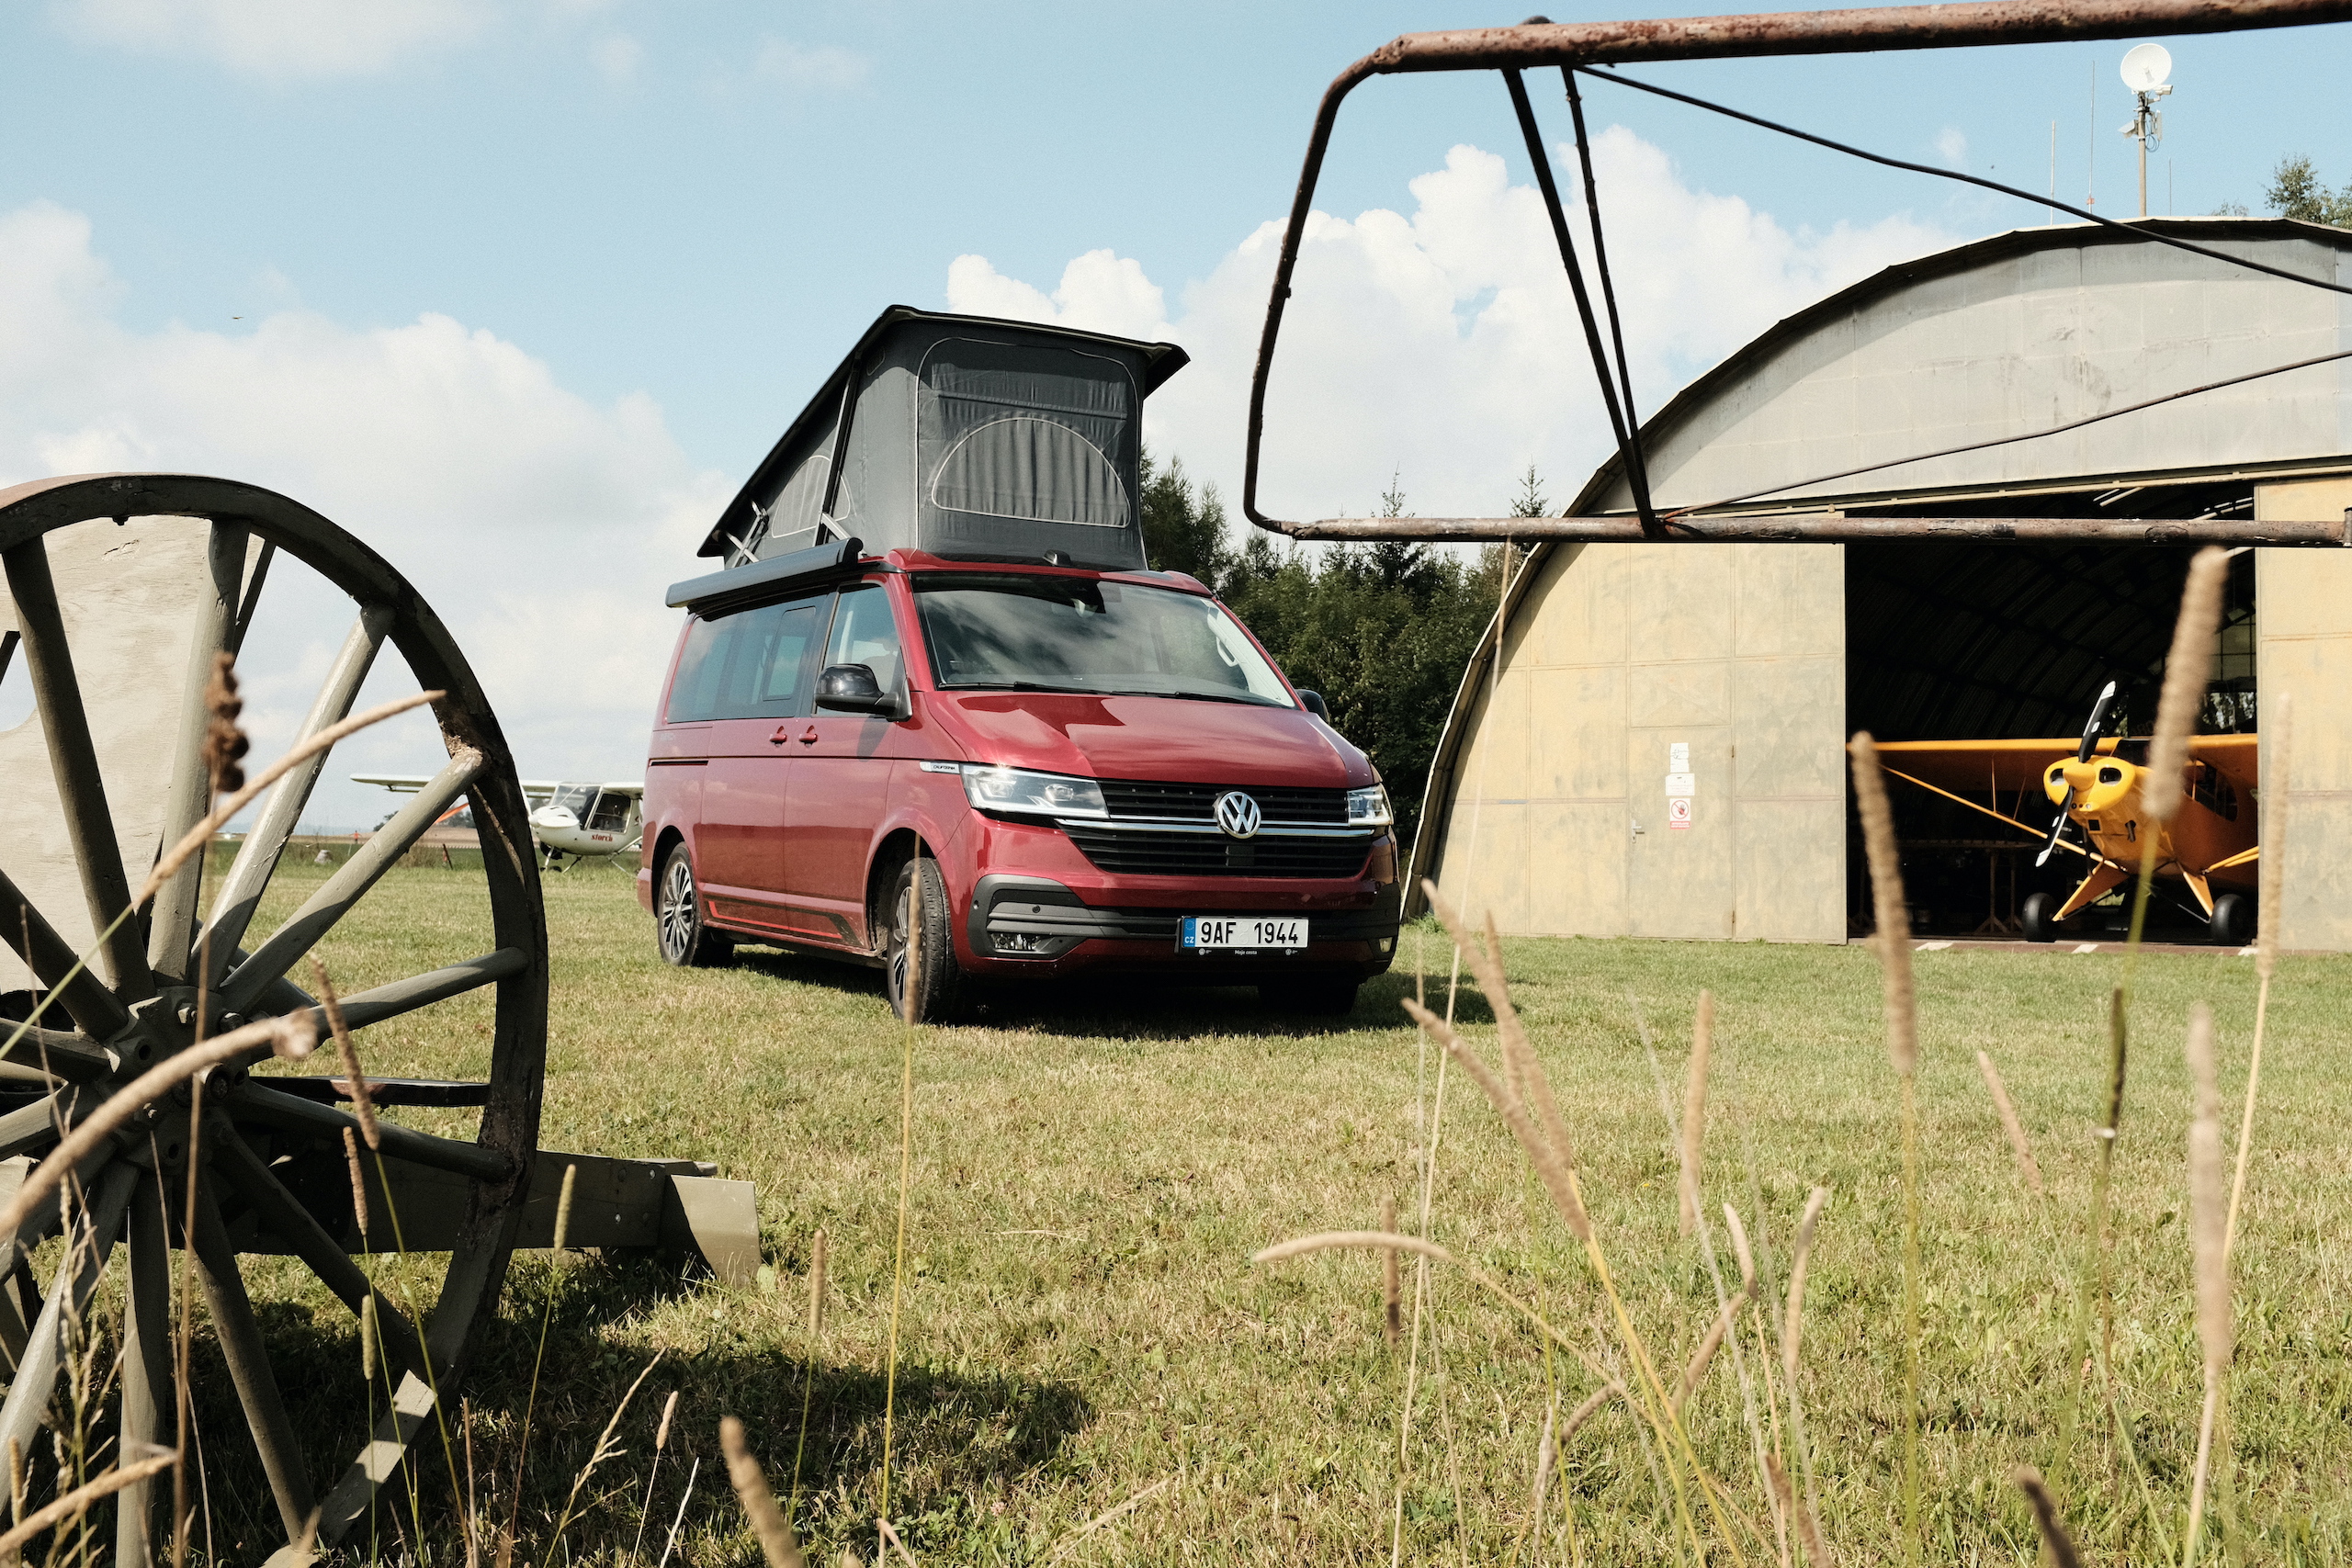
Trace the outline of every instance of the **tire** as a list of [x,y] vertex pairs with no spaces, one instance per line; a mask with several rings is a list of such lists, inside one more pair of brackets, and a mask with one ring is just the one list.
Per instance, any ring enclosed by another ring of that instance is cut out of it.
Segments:
[[2053,942],[2057,935],[2054,915],[2060,904],[2053,896],[2045,892],[2038,892],[2027,897],[2020,912],[2021,924],[2025,939],[2030,942],[2045,943]]
[[663,864],[655,890],[656,940],[664,962],[680,967],[712,967],[732,961],[733,940],[707,926],[687,847],[682,842],[673,848]]
[[2211,936],[2217,944],[2233,947],[2243,947],[2254,941],[2256,926],[2256,908],[2254,898],[2228,893],[2217,898],[2210,924]]
[[[954,950],[950,899],[935,861],[919,854],[903,864],[895,875],[887,902],[888,924],[884,952],[885,996],[896,1016],[913,1023],[944,1022],[956,1015],[965,980]],[[910,938],[919,885],[921,891],[922,941],[920,946],[920,974],[909,976]]]
[[1342,1018],[1352,1012],[1361,981],[1351,976],[1306,976],[1261,983],[1258,987],[1261,1003],[1266,1010],[1293,1016]]

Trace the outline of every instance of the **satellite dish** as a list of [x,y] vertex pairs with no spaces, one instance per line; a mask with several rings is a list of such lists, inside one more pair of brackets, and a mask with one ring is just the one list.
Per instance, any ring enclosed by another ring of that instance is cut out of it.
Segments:
[[2163,46],[2154,43],[2142,43],[2130,50],[2122,59],[2120,73],[2124,85],[2134,93],[2150,93],[2165,83],[2172,67],[2171,56]]

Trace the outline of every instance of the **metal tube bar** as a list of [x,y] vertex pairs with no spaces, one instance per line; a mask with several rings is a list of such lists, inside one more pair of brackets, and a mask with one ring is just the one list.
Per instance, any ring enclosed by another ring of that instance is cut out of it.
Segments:
[[463,750],[323,884],[292,916],[222,982],[220,990],[228,1011],[249,1012],[270,981],[281,976],[332,928],[423,835],[481,770],[486,760],[480,750]]
[[[215,521],[210,527],[206,556],[212,592],[199,600],[184,679],[180,728],[164,807],[163,844],[175,844],[211,809],[213,780],[205,759],[210,717],[206,699],[217,660],[234,634],[249,536],[243,525]],[[207,855],[193,855],[156,894],[148,921],[147,959],[160,984],[177,985],[188,982],[198,895]],[[119,1540],[118,1561],[128,1562],[142,1560],[121,1553]]]
[[[273,786],[214,899],[210,919],[212,982],[216,988],[227,969],[328,759],[323,752],[294,769]],[[347,717],[392,620],[390,607],[376,604],[363,609],[331,667],[296,739],[300,740]]]
[[381,1347],[395,1365],[421,1369],[424,1364],[417,1333],[399,1309],[369,1282],[368,1278],[301,1203],[291,1195],[226,1122],[208,1122],[205,1142],[212,1150],[209,1163],[253,1209],[262,1224],[282,1240],[356,1316],[367,1298],[374,1296]]
[[[130,905],[130,889],[70,652],[43,539],[35,538],[0,555],[23,637],[23,646],[72,846],[76,856],[93,932],[103,932]],[[102,944],[114,990],[124,1003],[134,1003],[154,995],[136,919],[125,919]]]
[[[2256,522],[2213,518],[2188,519],[1853,516],[1836,512],[1674,516],[1657,542],[1792,542],[1834,543],[1945,538],[1986,543],[2067,543],[2165,545],[2345,546],[2352,541],[2352,527],[2345,522]],[[1342,519],[1283,525],[1283,530],[1299,538],[1338,540],[1406,539],[1436,541],[1553,540],[1577,542],[1643,542],[1649,539],[1635,517],[1574,517]]]
[[199,1183],[195,1239],[198,1273],[214,1327],[289,1540],[298,1540],[309,1519],[314,1501],[296,1438],[230,1243],[209,1186]]
[[[154,1175],[141,1173],[128,1208],[128,1286],[121,1367],[119,1455],[128,1463],[152,1446],[170,1446],[169,1430],[177,1425],[168,1328],[171,1285],[164,1190]],[[120,1494],[117,1508],[115,1563],[142,1567],[154,1562],[153,1526],[161,1498],[155,1480],[135,1483]]]
[[89,1226],[74,1225],[53,1285],[31,1333],[24,1356],[0,1408],[0,1452],[13,1441],[28,1453],[46,1418],[62,1361],[63,1331],[68,1314],[79,1318],[99,1280],[122,1225],[126,1210],[141,1172],[126,1161],[116,1160],[107,1167],[88,1206]]
[[[503,1181],[514,1173],[512,1164],[505,1156],[473,1144],[441,1138],[379,1119],[376,1123],[382,1155],[388,1157],[490,1182]],[[266,1080],[249,1079],[237,1088],[227,1103],[232,1119],[322,1134],[322,1141],[338,1142],[346,1128],[357,1135],[362,1126],[356,1117],[335,1108],[266,1087]]]
[[0,936],[48,989],[58,991],[58,1003],[84,1033],[101,1041],[112,1038],[130,1025],[129,1012],[96,972],[85,966],[74,974],[78,956],[5,874],[0,870]]
[[[1246,429],[1242,510],[1252,524],[1299,537],[1329,537],[1264,515],[1258,500],[1266,391],[1275,348],[1317,181],[1340,105],[1357,85],[1377,74],[1679,60],[1985,46],[2309,26],[2352,19],[2352,0],[2076,0],[2056,6],[2041,0],[1980,0],[1972,4],[1886,6],[1834,11],[1537,25],[1404,35],[1348,66],[1330,83],[1318,105],[1272,280],[1251,387]],[[1436,539],[1451,536],[1421,532],[1396,536]]]
[[1572,71],[1564,68],[1561,73],[1571,113],[1598,277],[1608,319],[1629,436],[1624,447],[1623,460],[1635,507],[1645,535],[1658,532],[1641,443],[1641,426],[1630,378],[1630,367],[1623,335],[1621,317],[1606,254],[1605,241],[1585,118]]

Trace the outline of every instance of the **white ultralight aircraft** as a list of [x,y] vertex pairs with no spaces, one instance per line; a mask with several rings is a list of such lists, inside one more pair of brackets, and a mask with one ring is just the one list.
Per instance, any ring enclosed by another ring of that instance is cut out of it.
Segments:
[[[564,870],[566,860],[604,859],[639,852],[642,829],[642,782],[606,783],[521,780],[520,785],[532,808],[528,818],[535,838],[543,852],[544,869]],[[432,780],[429,775],[352,774],[353,782],[381,786],[397,794],[414,794]],[[462,803],[451,812],[452,827],[470,824],[453,820],[469,810]]]

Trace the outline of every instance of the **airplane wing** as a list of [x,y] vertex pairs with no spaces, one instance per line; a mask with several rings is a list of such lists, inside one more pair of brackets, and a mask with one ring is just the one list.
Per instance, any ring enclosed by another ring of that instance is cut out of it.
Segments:
[[[352,782],[379,785],[394,793],[415,794],[432,781],[432,775],[351,774]],[[546,804],[560,785],[555,781],[520,780],[519,785],[528,804],[535,807]],[[641,784],[634,787],[641,795]],[[628,786],[601,786],[619,788]]]
[[644,784],[639,781],[624,783],[605,783],[598,786],[602,790],[640,798],[644,792]]
[[2210,763],[2242,788],[2252,790],[2259,788],[2259,757],[2258,736],[2252,734],[2193,736],[2189,743],[2190,756]]
[[[2041,739],[1955,740],[1876,742],[1876,749],[1884,765],[1911,778],[1982,801],[1997,791],[2004,810],[2013,810],[2020,789],[2026,792],[2029,803],[2041,797],[2040,778],[2049,763],[2063,757],[2071,758],[2080,746],[2079,737]],[[2112,751],[2113,739],[2100,741],[2099,751]]]

